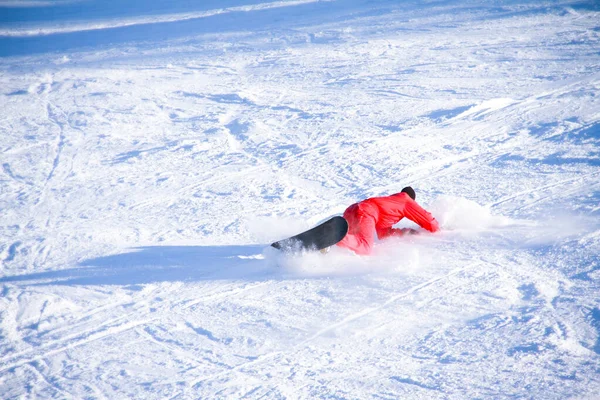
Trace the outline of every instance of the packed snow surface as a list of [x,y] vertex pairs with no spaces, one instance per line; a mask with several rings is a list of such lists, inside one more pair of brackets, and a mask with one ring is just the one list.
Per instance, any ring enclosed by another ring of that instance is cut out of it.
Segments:
[[[452,399],[483,398],[588,399],[600,394],[600,7],[596,1],[399,1],[337,0],[109,1],[1,0],[0,15],[0,398],[173,399],[219,398]],[[366,197],[396,193],[409,184],[417,190],[417,201],[438,218],[442,231],[377,242],[373,256],[361,257],[336,247],[326,254],[284,255],[267,245],[310,227]]]

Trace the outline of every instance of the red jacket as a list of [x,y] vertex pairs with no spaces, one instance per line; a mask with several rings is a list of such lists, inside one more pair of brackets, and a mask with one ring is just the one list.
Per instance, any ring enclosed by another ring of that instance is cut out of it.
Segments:
[[439,224],[432,215],[420,206],[407,194],[402,192],[390,196],[370,198],[348,207],[344,213],[344,218],[348,221],[349,227],[348,234],[337,245],[351,250],[358,254],[370,254],[373,245],[375,232],[380,240],[390,236],[402,236],[405,232],[391,227],[405,217],[431,232],[439,231]]
[[372,216],[375,220],[376,229],[379,240],[389,236],[402,235],[402,230],[391,228],[398,222],[405,217],[430,232],[435,232],[439,230],[439,225],[436,219],[407,194],[402,192],[390,196],[369,198],[359,203],[360,207],[364,213]]

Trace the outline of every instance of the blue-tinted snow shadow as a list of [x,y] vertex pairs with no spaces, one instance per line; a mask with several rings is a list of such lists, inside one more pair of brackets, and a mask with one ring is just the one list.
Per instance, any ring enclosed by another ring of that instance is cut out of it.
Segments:
[[[0,36],[0,57],[51,52],[63,52],[79,49],[97,49],[107,46],[113,47],[126,43],[142,47],[154,48],[163,41],[205,34],[214,34],[245,31],[249,32],[287,30],[318,24],[349,22],[362,18],[388,14],[395,19],[394,10],[425,12],[429,15],[457,13],[456,5],[461,3],[456,0],[442,0],[430,3],[399,0],[358,0],[316,1],[305,3],[284,3],[273,0],[232,0],[178,1],[156,0],[150,1],[134,0],[112,1],[89,0],[60,3],[40,2],[41,6],[35,6],[36,2],[12,7],[0,7],[0,27],[7,29],[24,28],[30,31],[47,28],[47,34],[34,34],[30,36]],[[474,4],[466,8],[462,6],[458,9],[466,20],[470,19],[472,11],[485,10],[487,19],[507,18],[520,13],[499,7],[492,7]],[[340,39],[337,35],[327,38],[319,38],[308,32],[309,41],[316,44],[329,43]],[[552,10],[553,6],[541,5],[527,9],[526,13],[546,13]],[[189,13],[209,13],[216,10],[220,13],[189,18]],[[132,17],[147,19],[125,26]],[[163,16],[172,16],[172,21],[158,21]],[[59,32],[65,28],[74,27],[72,32]],[[278,6],[264,8],[265,3]],[[60,26],[53,33],[52,26]],[[445,3],[448,7],[439,7]]]
[[[345,0],[338,2],[326,2],[318,1],[295,4],[279,4],[275,7],[267,8],[251,6],[279,3],[273,0],[239,0],[195,2],[143,2],[135,0],[129,0],[123,3],[130,6],[122,7],[120,3],[108,3],[92,1],[70,5],[35,8],[21,8],[15,11],[8,8],[0,8],[2,14],[12,13],[0,19],[0,26],[10,27],[31,25],[30,30],[43,27],[50,21],[55,25],[57,21],[66,27],[75,23],[83,28],[70,32],[51,32],[41,35],[15,37],[5,36],[0,38],[0,57],[49,52],[66,51],[83,48],[95,48],[135,42],[138,46],[148,42],[153,47],[163,41],[204,34],[285,29],[311,24],[316,20],[323,22],[357,17],[351,11],[364,7],[365,0]],[[144,17],[147,21],[131,25],[111,27],[107,25],[101,26],[102,21],[124,21],[133,17]],[[217,14],[189,18],[184,16],[170,21],[157,21],[162,16],[190,13],[201,13],[219,10]]]
[[[150,42],[155,46],[156,42],[194,35],[213,33],[224,33],[242,30],[272,29],[282,18],[286,11],[293,20],[295,12],[281,10],[288,7],[247,11],[231,11],[215,15],[161,22],[150,20],[161,16],[181,12],[179,8],[161,9],[155,14],[146,14],[137,9],[132,9],[130,14],[117,14],[121,18],[126,18],[143,16],[147,17],[149,21],[126,26],[106,27],[93,27],[100,22],[92,17],[97,16],[94,10],[73,13],[71,21],[61,13],[57,13],[64,21],[65,27],[74,22],[84,21],[88,26],[72,32],[58,32],[41,35],[18,37],[0,37],[0,57],[49,52],[66,51],[83,48],[95,48],[135,42],[139,45]],[[296,5],[298,14],[312,12],[311,7],[319,7],[319,3],[309,3],[305,5]],[[256,1],[232,1],[230,6],[236,7],[256,4]],[[203,12],[211,9],[206,7],[188,7],[184,11],[193,12]],[[212,10],[224,8],[211,2]],[[23,18],[28,22],[37,20]],[[104,14],[98,15],[105,19]]]
[[77,1],[39,2],[23,1],[20,6],[16,1],[12,6],[0,7],[0,24],[22,24],[28,22],[57,22],[68,23],[69,21],[87,19],[91,21],[95,20],[114,19],[133,15],[144,16],[153,16],[165,13],[184,13],[196,11],[205,11],[222,8],[241,6],[249,6],[268,2],[268,0],[204,0],[200,1],[162,0],[88,0],[86,1]]
[[[595,122],[580,128],[569,130],[558,130],[562,125],[558,122],[551,122],[549,123],[543,123],[529,128],[529,133],[533,136],[549,142],[562,143],[568,142],[579,145],[584,144],[596,144],[600,143],[600,122]],[[573,122],[577,122],[577,119],[567,119],[567,121]]]
[[277,278],[277,270],[271,262],[263,256],[264,246],[256,245],[246,246],[150,246],[135,248],[127,252],[84,260],[74,268],[0,278],[0,283],[12,283],[42,285],[117,285],[132,286],[160,282],[190,282],[224,280],[243,280],[256,281]]
[[503,166],[511,162],[518,161],[516,162],[522,161],[534,165],[542,164],[547,165],[554,165],[558,166],[576,164],[586,164],[590,166],[600,166],[600,152],[590,152],[588,157],[564,157],[568,153],[564,151],[560,151],[543,158],[528,158],[521,155],[508,154],[498,157],[491,165],[496,165]]
[[450,109],[441,109],[428,113],[425,117],[430,119],[434,122],[439,123],[458,116],[468,110],[474,106],[474,103],[469,105],[463,106]]

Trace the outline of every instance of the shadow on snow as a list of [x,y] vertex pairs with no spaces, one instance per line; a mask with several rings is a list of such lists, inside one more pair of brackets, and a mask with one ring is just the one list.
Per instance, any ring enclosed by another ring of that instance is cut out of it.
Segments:
[[170,282],[181,281],[192,282],[214,280],[264,280],[273,278],[273,264],[262,256],[264,245],[249,245],[247,246],[151,246],[135,248],[128,252],[84,260],[75,268],[14,276],[0,278],[0,283],[19,282],[24,284],[51,285],[134,285],[158,282]]
[[[314,1],[303,3],[283,3],[272,0],[208,0],[200,2],[179,1],[155,1],[127,0],[116,2],[101,2],[97,0],[84,2],[70,2],[39,7],[20,6],[0,8],[0,26],[4,25],[9,28],[24,26],[31,30],[47,28],[49,33],[26,36],[0,36],[0,57],[50,52],[63,52],[81,48],[95,49],[99,47],[126,44],[154,48],[158,42],[174,39],[189,38],[197,35],[245,31],[286,30],[306,26],[336,22],[348,23],[353,20],[380,15],[390,14],[400,8],[405,15],[408,11],[425,12],[431,16],[457,12],[456,7],[440,7],[444,2],[448,6],[455,6],[461,3],[455,0],[448,0],[429,3],[392,0],[341,0],[333,2]],[[475,4],[468,7],[462,6],[458,9],[468,18],[472,18],[471,13],[482,9],[488,12],[486,19],[506,18],[521,14],[537,14],[560,10],[560,6],[531,6],[521,11]],[[61,27],[72,25],[74,22],[80,25],[72,31],[61,31]],[[597,9],[593,2],[579,4],[582,9]],[[309,40],[314,43],[324,43],[324,39],[311,34]],[[132,17],[146,17],[134,24],[128,21]],[[199,13],[198,16],[189,16],[190,13]],[[170,16],[165,20],[161,20],[161,16]],[[13,91],[13,95],[23,93]]]
[[[135,42],[139,45],[164,41],[205,34],[282,29],[309,24],[317,17],[321,21],[328,16],[335,21],[339,18],[352,18],[352,11],[360,8],[366,0],[345,0],[341,4],[317,1],[285,4],[270,0],[240,0],[195,2],[164,2],[158,7],[136,0],[127,1],[130,7],[122,7],[119,1],[112,7],[98,1],[79,3],[72,6],[33,8],[5,8],[0,15],[0,25],[5,22],[9,27],[37,23],[44,27],[49,22],[58,21],[67,26],[75,21],[81,23],[81,28],[73,31],[65,32],[58,30],[47,34],[28,36],[0,36],[0,57],[39,53],[68,51],[78,48],[95,48]],[[194,12],[208,14],[163,21],[156,19],[166,15]],[[147,19],[134,24],[127,24],[127,18],[144,15]],[[125,18],[123,25],[111,26],[111,22],[118,21]],[[33,24],[31,30],[39,26]],[[270,4],[274,7],[263,7]],[[238,9],[232,7],[247,7]]]

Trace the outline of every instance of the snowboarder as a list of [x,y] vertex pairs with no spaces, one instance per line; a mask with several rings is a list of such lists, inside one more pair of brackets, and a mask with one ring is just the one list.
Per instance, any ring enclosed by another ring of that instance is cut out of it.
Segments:
[[392,236],[401,236],[417,232],[412,229],[397,229],[391,227],[405,217],[432,233],[439,230],[439,225],[435,218],[415,201],[416,195],[411,186],[403,188],[401,192],[390,196],[369,198],[348,207],[343,214],[349,225],[348,233],[337,245],[351,250],[360,255],[370,254],[373,246],[375,232],[380,240]]

